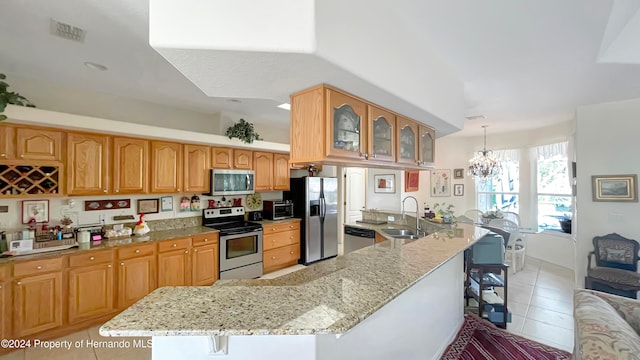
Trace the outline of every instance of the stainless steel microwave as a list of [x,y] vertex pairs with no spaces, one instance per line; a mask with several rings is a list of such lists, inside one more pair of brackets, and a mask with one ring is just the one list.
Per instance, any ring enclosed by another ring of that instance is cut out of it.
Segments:
[[265,219],[276,220],[281,220],[283,219],[292,218],[294,215],[293,203],[289,200],[282,201],[263,201],[263,213]]
[[255,175],[253,170],[233,170],[211,169],[210,172],[211,195],[232,195],[253,194],[255,191],[255,185],[254,183]]

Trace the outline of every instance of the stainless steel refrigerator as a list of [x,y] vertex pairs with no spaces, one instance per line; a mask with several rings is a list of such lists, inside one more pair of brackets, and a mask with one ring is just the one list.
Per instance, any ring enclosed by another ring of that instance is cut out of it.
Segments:
[[283,196],[285,200],[292,200],[294,205],[294,216],[301,219],[301,254],[300,263],[307,264],[328,258],[336,256],[338,251],[337,237],[338,233],[337,223],[338,195],[337,179],[324,177],[304,177],[290,179],[290,191],[284,192]]

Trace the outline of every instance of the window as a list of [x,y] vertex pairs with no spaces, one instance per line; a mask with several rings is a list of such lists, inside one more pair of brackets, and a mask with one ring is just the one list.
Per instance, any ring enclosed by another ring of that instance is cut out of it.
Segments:
[[477,199],[477,209],[484,211],[490,210],[498,208],[502,211],[509,211],[518,213],[519,209],[519,163],[516,161],[506,161],[502,160],[503,172],[499,177],[494,178],[483,181],[476,179]]
[[571,218],[572,214],[572,196],[570,178],[567,155],[567,142],[542,146],[537,148],[538,157],[536,165],[537,171],[537,223],[539,228],[545,230],[549,229],[556,230],[561,230],[559,220],[563,218]]

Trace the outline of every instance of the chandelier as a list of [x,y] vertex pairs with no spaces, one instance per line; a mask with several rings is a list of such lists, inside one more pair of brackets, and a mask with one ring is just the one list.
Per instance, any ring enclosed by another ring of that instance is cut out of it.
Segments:
[[484,133],[484,141],[483,150],[475,153],[472,159],[469,160],[469,164],[468,174],[475,179],[479,179],[485,181],[488,179],[501,175],[502,171],[502,165],[492,154],[492,150],[486,150],[486,129],[488,125],[483,125]]

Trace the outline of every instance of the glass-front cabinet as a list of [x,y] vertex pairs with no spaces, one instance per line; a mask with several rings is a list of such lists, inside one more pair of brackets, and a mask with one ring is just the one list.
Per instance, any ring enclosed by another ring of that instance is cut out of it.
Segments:
[[418,165],[418,124],[406,118],[398,116],[397,121],[398,130],[397,133],[397,163],[404,163],[414,165]]
[[427,126],[420,125],[419,128],[420,137],[419,142],[419,158],[421,166],[430,167],[434,167],[435,155],[434,147],[435,143],[435,131]]
[[369,105],[368,108],[368,148],[369,160],[391,162],[395,162],[395,115],[389,112],[374,106]]
[[[363,126],[366,113],[366,107],[365,103],[349,96],[331,89],[327,89],[330,122],[330,134],[329,132],[330,144],[327,145],[328,156],[332,156],[354,158],[361,158],[366,159],[368,156],[366,148],[366,126]],[[310,136],[315,136],[321,134],[310,134]]]

